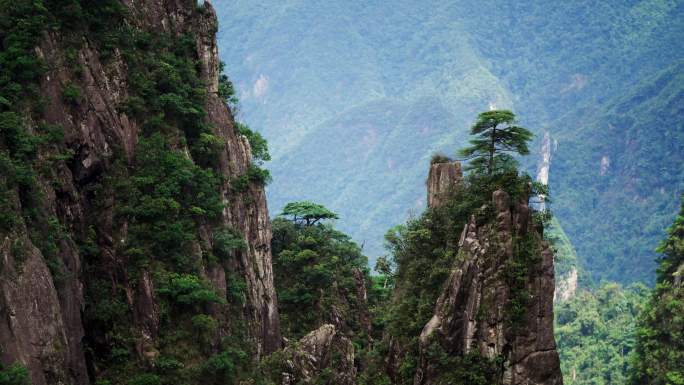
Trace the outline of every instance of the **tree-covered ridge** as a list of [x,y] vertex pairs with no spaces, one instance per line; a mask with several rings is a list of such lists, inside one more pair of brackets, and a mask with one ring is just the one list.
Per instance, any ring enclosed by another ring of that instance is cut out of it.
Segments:
[[555,332],[564,380],[564,384],[570,385],[591,384],[626,384],[631,354],[634,348],[637,317],[650,291],[642,283],[623,288],[617,283],[608,283],[593,290],[581,289],[571,298],[555,306]]
[[661,242],[657,251],[663,255],[659,260],[658,277],[656,287],[639,318],[636,336],[636,347],[631,361],[630,384],[675,385],[684,384],[684,288],[682,278],[684,271],[684,201],[682,207],[672,226],[668,230],[668,237]]

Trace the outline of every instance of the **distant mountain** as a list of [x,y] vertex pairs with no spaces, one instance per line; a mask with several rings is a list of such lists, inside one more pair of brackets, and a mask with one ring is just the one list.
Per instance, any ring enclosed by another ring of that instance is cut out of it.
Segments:
[[[492,107],[515,109],[523,125],[539,133],[548,129],[554,144],[549,181],[553,198],[552,207],[577,250],[582,265],[594,278],[627,282],[652,279],[654,247],[676,210],[678,194],[684,191],[684,149],[681,96],[684,86],[680,61],[684,56],[684,2],[661,0],[642,1],[506,2],[499,0],[468,2],[353,1],[342,3],[303,1],[237,1],[215,3],[221,23],[219,34],[222,57],[240,93],[241,109],[237,115],[268,138],[274,160],[269,165],[275,179],[268,189],[272,212],[276,212],[288,201],[306,199],[320,202],[341,214],[339,227],[361,242],[372,259],[383,253],[382,236],[387,229],[424,207],[423,171],[432,152],[443,151],[450,155],[465,142],[467,129],[478,112]],[[533,172],[538,159],[528,159],[527,166]]]

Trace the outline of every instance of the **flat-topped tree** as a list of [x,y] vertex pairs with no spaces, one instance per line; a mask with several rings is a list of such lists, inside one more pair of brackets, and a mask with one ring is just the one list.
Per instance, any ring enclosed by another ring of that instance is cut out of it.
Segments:
[[530,153],[526,143],[532,139],[533,134],[525,128],[515,125],[515,114],[508,110],[493,110],[479,114],[476,122],[471,128],[470,134],[476,137],[469,141],[471,145],[459,151],[460,156],[469,161],[468,168],[491,176],[493,173],[516,167],[516,163],[511,154],[526,155]]
[[331,219],[339,219],[338,215],[321,205],[307,201],[302,201],[298,202],[290,202],[285,206],[281,215],[290,217],[295,223],[307,226],[313,225],[322,220]]

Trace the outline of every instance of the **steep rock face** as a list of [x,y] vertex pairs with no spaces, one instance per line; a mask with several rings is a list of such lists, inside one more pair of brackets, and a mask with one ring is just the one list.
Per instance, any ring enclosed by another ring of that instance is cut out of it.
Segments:
[[500,383],[515,385],[550,385],[563,384],[553,331],[554,268],[552,251],[547,243],[541,240],[540,230],[532,226],[527,199],[511,203],[508,193],[498,189],[491,197],[495,220],[478,225],[474,215],[464,228],[460,238],[457,260],[437,302],[433,317],[425,326],[420,336],[421,362],[413,383],[417,385],[439,384],[440,371],[428,353],[431,344],[438,344],[448,355],[459,357],[472,354],[500,362]]
[[[34,385],[63,383],[87,384],[99,368],[88,367],[83,345],[86,332],[82,315],[85,306],[84,291],[90,277],[83,269],[84,253],[74,240],[87,238],[88,231],[95,229],[101,268],[110,270],[111,287],[124,287],[128,307],[132,310],[134,326],[140,333],[136,347],[141,358],[155,358],[154,344],[159,327],[159,310],[156,289],[150,272],[144,270],[138,278],[127,276],[126,267],[129,260],[117,247],[127,239],[128,223],[120,224],[113,219],[116,203],[112,195],[94,197],[93,186],[108,175],[116,161],[133,162],[141,129],[137,121],[119,108],[129,97],[128,68],[118,49],[105,64],[100,52],[83,37],[84,42],[76,52],[75,64],[67,61],[64,35],[51,31],[45,33],[35,52],[50,68],[40,80],[40,93],[46,101],[41,122],[64,127],[63,145],[74,154],[70,160],[55,161],[50,177],[40,177],[37,182],[42,195],[40,209],[55,218],[61,235],[57,236],[55,257],[51,263],[60,265],[60,275],[51,274],[47,257],[27,235],[33,231],[48,237],[54,229],[17,227],[7,233],[0,234],[2,265],[0,272],[0,341],[2,361],[8,363],[18,361],[28,366]],[[124,4],[132,15],[128,22],[144,29],[177,35],[190,33],[196,36],[197,58],[200,64],[200,75],[207,88],[206,104],[207,120],[216,135],[225,145],[218,155],[220,172],[225,178],[221,185],[221,195],[226,206],[219,221],[243,234],[247,247],[234,251],[237,263],[208,265],[201,262],[203,249],[198,242],[194,247],[204,276],[217,292],[225,298],[228,275],[244,278],[246,285],[245,317],[258,354],[277,350],[281,342],[271,262],[270,243],[271,232],[263,186],[252,182],[240,193],[231,188],[230,179],[246,174],[251,162],[250,146],[246,138],[235,131],[232,114],[217,94],[219,65],[215,40],[216,16],[208,1],[200,10],[193,0],[125,0]],[[82,91],[77,101],[67,102],[63,95],[65,85],[73,85]],[[211,246],[214,235],[210,226],[201,225],[198,238]],[[15,191],[15,207],[22,207],[22,192]],[[96,198],[104,208],[96,212]],[[79,75],[74,75],[73,66],[79,66]],[[220,319],[221,309],[212,311]]]
[[295,345],[285,349],[287,371],[282,374],[282,385],[307,384],[321,383],[320,375],[325,370],[331,371],[326,383],[341,385],[354,385],[356,381],[356,369],[354,365],[354,348],[350,340],[346,337],[331,324],[326,324],[306,335]]
[[561,277],[557,285],[556,291],[554,297],[554,302],[559,303],[564,302],[572,298],[576,294],[578,285],[578,272],[576,268],[572,268],[565,277]]
[[[82,336],[82,329],[70,330],[64,316],[56,288],[49,270],[46,265],[39,250],[30,244],[27,239],[13,240],[26,248],[19,257],[10,251],[10,238],[5,238],[1,251],[4,268],[0,277],[0,291],[2,295],[0,302],[3,321],[0,325],[0,346],[2,346],[3,361],[20,361],[28,366],[34,384],[57,383],[67,381],[73,381],[80,384],[86,381],[82,352],[79,345],[73,343],[75,338]],[[71,377],[67,369],[72,371]],[[17,262],[18,257],[23,259]]]
[[462,178],[462,172],[460,162],[439,162],[431,164],[427,181],[427,204],[429,208],[433,208],[441,206],[447,197],[450,190],[454,188]]
[[[224,213],[224,221],[244,234],[247,241],[247,250],[239,252],[242,272],[247,282],[253,332],[259,339],[259,345],[267,353],[274,351],[280,346],[281,341],[275,289],[273,283],[272,257],[270,248],[272,236],[265,193],[261,186],[253,186],[242,196],[231,194],[229,183],[224,183],[223,194],[228,204],[228,208]],[[226,150],[221,156],[221,169],[223,174],[230,176],[245,175],[251,163],[252,155],[248,139],[236,132],[232,115],[217,95],[219,70],[219,61],[215,35],[217,19],[210,4],[206,2],[204,16],[199,24],[198,55],[202,64],[202,73],[211,96],[208,100],[207,110],[209,119],[217,128],[221,137],[225,138]]]

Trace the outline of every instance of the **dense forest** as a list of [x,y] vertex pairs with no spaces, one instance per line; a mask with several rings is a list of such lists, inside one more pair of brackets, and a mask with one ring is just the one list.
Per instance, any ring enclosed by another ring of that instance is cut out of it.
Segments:
[[684,235],[683,31],[684,3],[667,0],[510,4],[496,0],[416,3],[275,1],[117,0],[0,0],[0,385],[328,385],[439,385],[684,384]]

